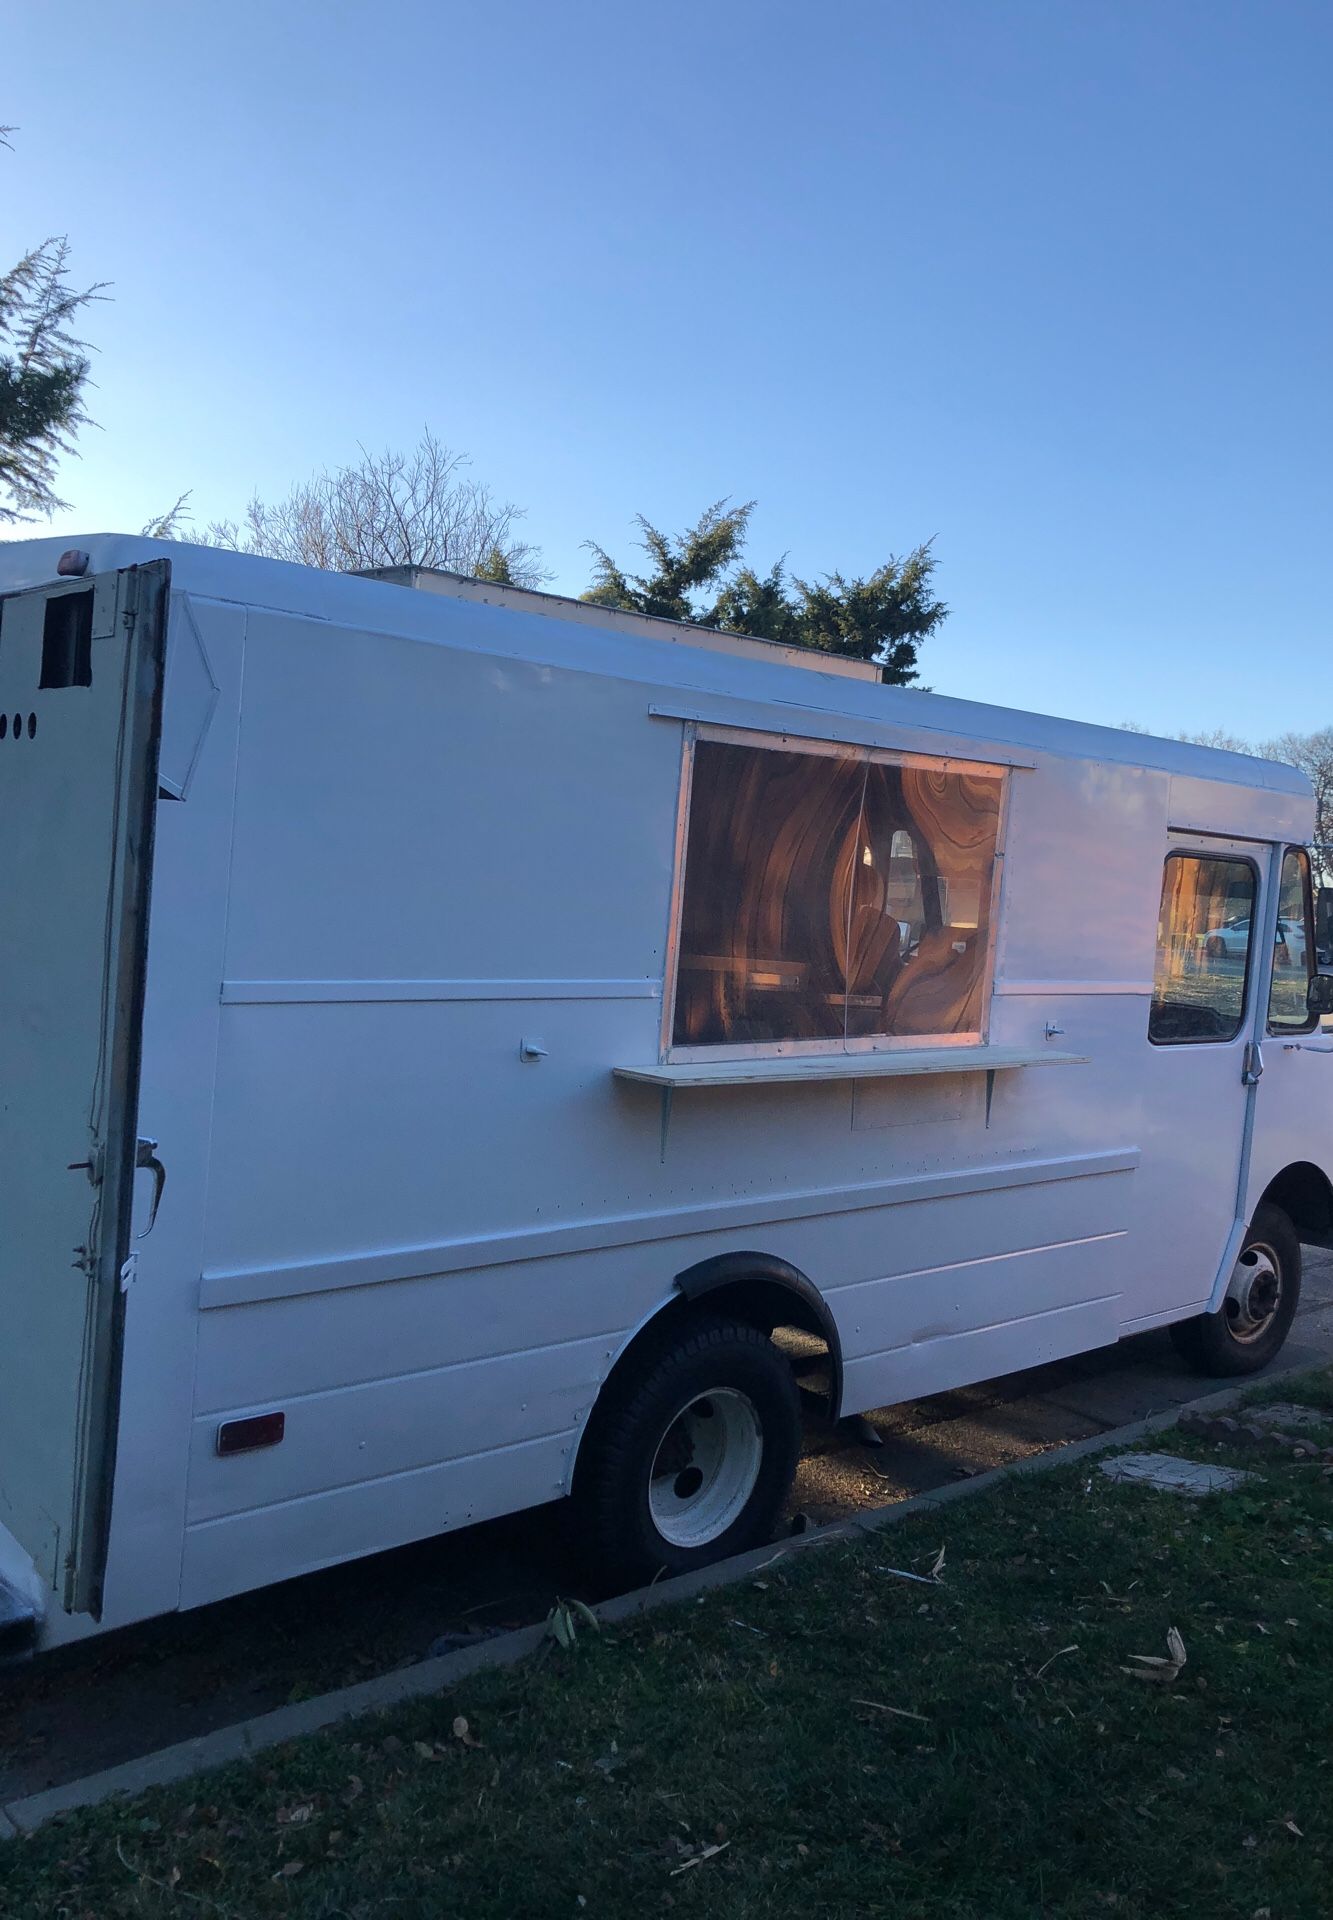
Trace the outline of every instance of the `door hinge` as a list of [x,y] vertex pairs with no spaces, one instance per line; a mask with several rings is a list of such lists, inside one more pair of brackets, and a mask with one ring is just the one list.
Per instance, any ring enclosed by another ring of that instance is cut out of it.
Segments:
[[1264,1071],[1264,1065],[1261,1044],[1256,1041],[1251,1041],[1246,1044],[1243,1057],[1242,1081],[1245,1086],[1257,1085]]
[[104,1157],[102,1147],[95,1143],[87,1160],[68,1164],[67,1171],[83,1170],[87,1173],[90,1185],[96,1187],[102,1183]]

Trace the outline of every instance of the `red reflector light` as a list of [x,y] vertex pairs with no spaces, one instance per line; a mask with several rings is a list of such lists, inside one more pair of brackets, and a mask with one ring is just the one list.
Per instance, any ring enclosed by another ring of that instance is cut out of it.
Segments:
[[86,573],[90,562],[90,557],[88,553],[78,549],[67,549],[59,558],[57,564],[57,575],[79,577]]
[[216,1450],[218,1455],[229,1455],[279,1444],[283,1438],[285,1430],[285,1412],[278,1411],[221,1423],[217,1431]]

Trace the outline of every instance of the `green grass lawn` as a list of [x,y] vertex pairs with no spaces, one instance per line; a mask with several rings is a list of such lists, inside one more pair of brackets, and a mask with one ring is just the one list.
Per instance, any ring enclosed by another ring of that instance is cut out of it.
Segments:
[[[1329,1919],[1333,1902],[1333,1479],[1318,1465],[1164,1435],[1153,1446],[1246,1467],[1258,1476],[1245,1490],[1196,1502],[1111,1482],[1086,1459],[914,1518],[870,1538],[780,1559],[743,1584],[617,1630],[581,1631],[575,1650],[470,1681],[456,1693],[296,1744],[177,1788],[77,1816],[0,1849],[0,1916],[307,1916],[309,1920],[466,1916],[693,1915],[1050,1920]],[[1170,1684],[1132,1678],[1133,1655],[1165,1656],[1171,1627],[1182,1637],[1188,1662]],[[1328,1408],[1333,1440],[1333,1375],[1282,1384],[1281,1395]],[[900,1580],[888,1568],[928,1572],[944,1546],[943,1577],[933,1587]]]

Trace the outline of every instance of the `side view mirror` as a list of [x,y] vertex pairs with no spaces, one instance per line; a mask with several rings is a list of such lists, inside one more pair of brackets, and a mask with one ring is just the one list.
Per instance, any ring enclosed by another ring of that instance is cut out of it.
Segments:
[[1307,993],[1307,1012],[1312,1016],[1333,1015],[1333,974],[1317,973],[1310,980]]

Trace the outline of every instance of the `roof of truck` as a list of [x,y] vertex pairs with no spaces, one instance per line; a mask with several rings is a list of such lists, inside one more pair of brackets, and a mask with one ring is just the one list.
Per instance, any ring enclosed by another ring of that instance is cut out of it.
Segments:
[[846,671],[849,665],[739,636],[614,611],[538,591],[497,586],[427,569],[393,569],[394,574],[429,576],[400,584],[386,578],[334,573],[212,547],[122,534],[0,541],[0,593],[53,583],[60,555],[74,546],[90,555],[90,575],[164,558],[173,564],[173,585],[199,597],[247,605],[425,642],[798,710],[808,732],[813,716],[885,724],[945,737],[954,753],[963,739],[1151,769],[1285,794],[1309,796],[1306,775],[1283,763],[1136,732],[889,685]]

